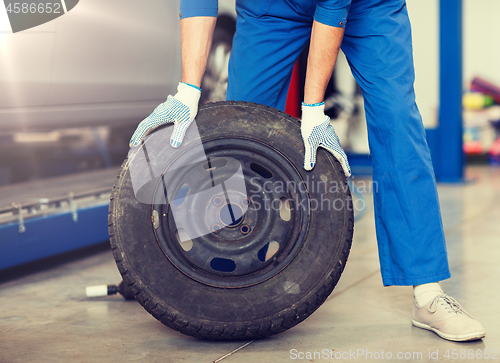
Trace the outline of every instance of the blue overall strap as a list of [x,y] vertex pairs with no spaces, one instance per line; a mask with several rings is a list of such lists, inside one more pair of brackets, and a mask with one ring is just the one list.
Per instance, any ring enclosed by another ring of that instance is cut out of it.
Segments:
[[351,5],[351,0],[316,0],[316,7],[314,16],[314,20],[323,24],[336,27],[345,27],[346,22],[348,13]]
[[179,13],[181,19],[191,17],[202,16],[217,17],[218,13],[218,0],[180,0],[180,15]]

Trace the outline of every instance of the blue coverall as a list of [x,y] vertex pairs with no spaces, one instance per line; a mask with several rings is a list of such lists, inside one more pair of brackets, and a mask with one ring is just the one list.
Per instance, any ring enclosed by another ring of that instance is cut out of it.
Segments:
[[[252,101],[284,110],[293,67],[300,53],[309,41],[313,19],[324,24],[346,28],[341,50],[345,53],[353,74],[363,92],[370,149],[373,165],[375,218],[381,271],[384,285],[414,285],[440,281],[450,277],[436,183],[421,117],[415,101],[411,30],[405,0],[236,0],[237,24],[229,67],[228,100]],[[217,0],[181,0],[181,18],[196,16],[217,16]]]

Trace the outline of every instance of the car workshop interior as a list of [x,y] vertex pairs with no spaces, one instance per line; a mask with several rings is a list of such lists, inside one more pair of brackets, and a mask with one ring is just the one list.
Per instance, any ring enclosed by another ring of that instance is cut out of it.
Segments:
[[[426,176],[398,173],[398,168],[411,171],[418,161],[412,156],[381,175],[379,159],[372,158],[368,136],[371,113],[364,86],[353,77],[347,52],[340,52],[324,95],[324,111],[346,154],[352,175],[348,179],[342,159],[323,143],[310,170],[305,153],[301,111],[308,68],[308,47],[292,62],[285,110],[239,101],[225,101],[231,74],[233,43],[246,10],[233,0],[218,0],[217,20],[200,87],[182,82],[181,27],[184,0],[150,0],[134,2],[88,0],[4,1],[0,6],[0,363],[143,362],[199,363],[366,362],[385,360],[408,362],[479,362],[500,360],[500,33],[497,28],[500,6],[498,0],[405,0],[385,0],[385,4],[400,2],[410,18],[416,101],[423,123],[425,151],[433,173],[429,184],[438,188],[404,193]],[[163,111],[178,94],[195,91],[198,114],[181,133],[182,121],[144,129],[134,145],[131,141],[140,130],[140,122]],[[448,261],[449,273],[425,279],[406,274],[399,256],[420,266],[431,266],[439,241],[419,247],[435,224],[444,234],[444,264]],[[405,239],[409,229],[414,242],[398,248],[379,243],[386,238]],[[259,0],[271,10],[276,3],[322,4],[321,0]],[[424,301],[417,288],[438,282],[441,290]],[[388,180],[402,179],[403,194],[397,194]],[[384,3],[378,0],[331,0],[334,4],[363,2]],[[406,214],[391,202],[395,199],[412,210]],[[433,222],[420,228],[412,220]],[[386,268],[390,258],[398,262]]]

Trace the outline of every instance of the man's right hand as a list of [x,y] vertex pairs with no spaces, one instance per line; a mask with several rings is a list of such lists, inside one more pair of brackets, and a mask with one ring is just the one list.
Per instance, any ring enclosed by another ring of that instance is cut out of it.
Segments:
[[198,104],[201,94],[201,89],[195,86],[181,82],[177,88],[178,92],[173,96],[169,95],[166,101],[158,106],[150,115],[139,124],[130,141],[129,146],[132,147],[139,145],[144,136],[150,131],[157,127],[167,123],[174,122],[174,127],[170,143],[175,148],[181,144],[187,129],[196,116],[198,109]]

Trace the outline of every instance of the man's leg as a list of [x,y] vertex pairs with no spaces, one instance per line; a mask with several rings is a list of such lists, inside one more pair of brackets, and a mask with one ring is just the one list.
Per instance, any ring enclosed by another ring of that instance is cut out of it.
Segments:
[[430,155],[420,114],[415,101],[413,60],[410,24],[404,0],[353,0],[342,47],[357,81],[363,91],[370,146],[376,185],[374,192],[375,214],[380,263],[384,285],[414,285],[413,325],[436,332],[443,338],[457,341],[478,339],[484,337],[484,330],[481,324],[468,315],[454,299],[444,294],[437,282],[450,277],[436,185]]
[[310,37],[314,8],[299,12],[284,0],[272,1],[266,0],[262,1],[237,1],[237,28],[233,43],[233,49],[229,64],[229,78],[227,94],[227,100],[245,101],[258,103],[284,110],[293,67],[300,53],[307,43]]
[[357,10],[362,6],[375,1],[355,0],[352,5],[346,27],[342,49],[346,55],[353,73],[363,92],[371,153],[376,188],[374,192],[375,214],[381,269],[384,285],[414,285],[439,281],[450,277],[438,198],[432,165],[421,117],[416,104],[413,86],[414,76],[410,26],[404,1],[381,1],[377,7],[364,7],[368,14]]

